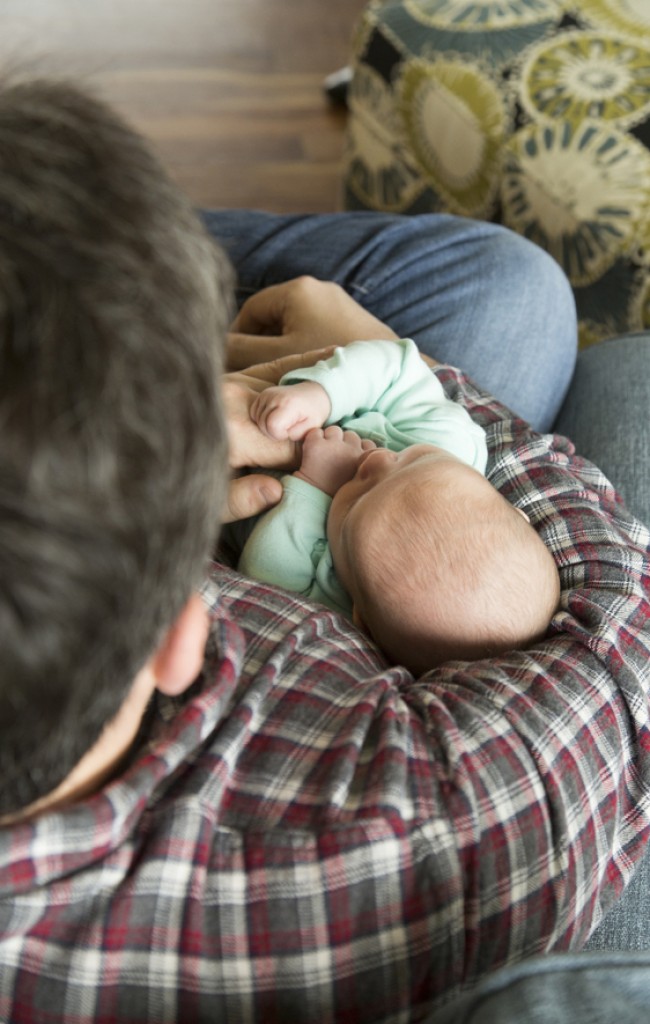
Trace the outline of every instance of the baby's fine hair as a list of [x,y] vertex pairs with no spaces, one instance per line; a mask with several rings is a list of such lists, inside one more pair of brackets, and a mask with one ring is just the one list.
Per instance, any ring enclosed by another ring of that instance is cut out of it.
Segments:
[[363,553],[357,579],[363,595],[359,612],[373,635],[392,660],[420,673],[452,659],[473,660],[490,657],[508,650],[524,648],[543,637],[559,602],[559,578],[553,557],[530,523],[486,480],[467,467],[452,466],[445,481],[437,473],[435,486],[424,479],[401,493],[399,514],[394,503],[389,509],[377,509],[378,518],[384,518],[384,529],[370,531],[375,550]]

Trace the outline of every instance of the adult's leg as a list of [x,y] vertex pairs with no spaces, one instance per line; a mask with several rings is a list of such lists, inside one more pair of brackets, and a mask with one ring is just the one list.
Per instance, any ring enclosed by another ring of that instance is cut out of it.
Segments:
[[266,286],[304,274],[340,283],[353,297],[402,336],[412,337],[421,349],[441,361],[461,366],[471,377],[540,430],[550,429],[572,376],[576,347],[576,319],[572,293],[561,270],[542,249],[500,226],[443,215],[405,217],[367,212],[285,217],[253,211],[217,211],[203,214],[208,228],[227,249],[238,273],[238,301]]
[[[575,375],[556,423],[556,431],[571,438],[578,452],[597,464],[616,487],[630,510],[646,523],[650,524],[650,420],[650,332],[603,342],[579,353]],[[646,851],[629,886],[591,937],[587,949],[650,949],[650,846]]]

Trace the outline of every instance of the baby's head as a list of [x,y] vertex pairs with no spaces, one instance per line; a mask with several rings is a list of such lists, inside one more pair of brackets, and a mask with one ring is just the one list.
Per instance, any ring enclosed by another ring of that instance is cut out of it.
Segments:
[[528,645],[543,636],[559,601],[559,578],[553,558],[524,515],[517,510],[479,473],[438,447],[416,444],[398,453],[381,448],[362,454],[355,477],[334,495],[328,523],[328,537],[336,572],[353,599],[354,616],[392,660],[418,674],[454,658],[473,660]]

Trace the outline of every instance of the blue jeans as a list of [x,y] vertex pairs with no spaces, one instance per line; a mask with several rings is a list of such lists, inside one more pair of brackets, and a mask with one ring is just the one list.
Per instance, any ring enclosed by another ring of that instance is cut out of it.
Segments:
[[408,218],[367,212],[285,217],[251,211],[206,212],[205,223],[227,249],[238,273],[238,302],[264,287],[304,274],[340,283],[358,302],[403,337],[411,337],[423,351],[441,361],[462,367],[472,378],[541,431],[550,430],[572,376],[576,349],[576,317],[572,294],[560,269],[540,248],[498,226],[438,214]]
[[[576,318],[571,290],[556,264],[541,250],[499,226],[441,215],[403,218],[385,214],[359,213],[286,217],[248,211],[206,212],[206,225],[228,250],[238,273],[238,301],[266,286],[303,274],[339,282],[363,305],[402,336],[412,337],[422,350],[441,361],[462,367],[472,378],[542,432],[552,428],[572,438],[579,452],[598,464],[618,488],[631,510],[650,524],[650,486],[644,472],[650,461],[650,333],[612,340],[581,352],[576,362]],[[527,1021],[522,1011],[544,991],[548,1015],[533,1018],[554,1023],[610,1020],[606,1017],[583,1016],[573,971],[578,971],[585,984],[599,986],[613,969],[623,989],[644,987],[642,1006],[650,1000],[650,956],[635,963],[604,953],[541,958],[508,971],[480,987],[481,993],[500,991],[502,1002],[491,1005],[490,1015],[480,1016],[484,995],[460,1004],[457,1017],[446,1012],[434,1021]],[[648,852],[629,888],[589,942],[593,950],[650,950],[650,856]],[[624,995],[618,993],[618,1021],[624,1022]],[[549,971],[555,980],[545,984]]]

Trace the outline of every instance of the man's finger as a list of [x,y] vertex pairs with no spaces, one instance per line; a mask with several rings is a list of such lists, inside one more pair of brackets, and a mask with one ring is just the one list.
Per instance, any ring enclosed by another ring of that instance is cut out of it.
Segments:
[[431,367],[435,367],[441,365],[438,360],[431,357],[424,353],[420,352],[420,357],[427,365]]
[[[257,360],[248,365],[240,372],[231,375],[230,379],[247,385],[255,390],[261,390],[269,384],[277,384],[284,374],[299,368],[311,366],[320,360],[329,358],[335,351],[334,345],[307,352],[291,354],[283,354],[276,358],[271,358],[267,361],[259,362],[259,348],[256,349]],[[259,343],[260,339],[265,342],[274,339],[262,339],[255,338],[251,341]],[[283,351],[287,352],[285,343]]]
[[287,354],[286,340],[280,335],[262,336],[251,333],[233,331],[227,336],[226,365],[228,370],[241,370],[255,364],[275,360]]
[[256,515],[276,505],[282,497],[282,484],[275,478],[260,474],[252,474],[233,479],[230,484],[227,506],[222,522],[232,522]]
[[242,306],[233,324],[233,332],[252,335],[269,334],[281,334],[286,310],[286,300],[288,289],[286,282],[276,285],[271,285],[250,296]]

